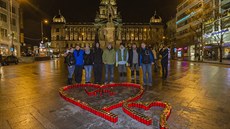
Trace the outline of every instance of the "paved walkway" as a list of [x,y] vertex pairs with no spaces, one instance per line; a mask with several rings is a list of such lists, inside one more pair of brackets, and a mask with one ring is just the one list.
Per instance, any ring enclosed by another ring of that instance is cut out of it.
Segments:
[[219,60],[206,59],[202,60],[202,58],[200,61],[197,59],[186,57],[184,58],[178,59],[176,60],[183,61],[189,61],[194,62],[205,63],[220,64],[226,65],[230,65],[230,59],[223,59],[221,63]]
[[[63,100],[58,93],[59,88],[64,86],[66,82],[66,71],[62,60],[54,60],[50,61],[38,62],[31,64],[14,65],[5,67],[0,67],[1,76],[0,87],[0,129],[85,129],[141,129],[157,129],[158,127],[159,114],[161,113],[161,109],[155,108],[145,113],[149,114],[155,119],[153,125],[147,126],[133,120],[123,113],[121,109],[117,109],[112,112],[119,115],[119,121],[115,124],[106,121]],[[230,122],[230,68],[226,65],[217,65],[189,62],[174,61],[170,63],[170,69],[169,78],[164,81],[161,78],[161,73],[159,72],[153,74],[153,87],[146,90],[140,101],[146,101],[159,100],[170,103],[173,107],[173,110],[168,122],[171,129],[230,129]]]

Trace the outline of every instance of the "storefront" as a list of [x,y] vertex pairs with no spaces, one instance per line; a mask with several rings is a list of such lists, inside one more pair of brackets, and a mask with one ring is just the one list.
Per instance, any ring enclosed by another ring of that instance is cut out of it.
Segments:
[[177,56],[178,58],[182,58],[183,56],[183,48],[177,48]]
[[0,44],[0,54],[3,56],[7,56],[9,53],[9,46],[4,44]]
[[218,45],[206,45],[204,48],[204,59],[215,60],[217,60],[219,57],[219,49]]
[[223,58],[226,59],[230,59],[230,43],[224,43],[223,46]]
[[191,57],[195,57],[195,45],[191,45],[190,47],[189,45],[189,51],[188,49],[189,53],[190,58]]

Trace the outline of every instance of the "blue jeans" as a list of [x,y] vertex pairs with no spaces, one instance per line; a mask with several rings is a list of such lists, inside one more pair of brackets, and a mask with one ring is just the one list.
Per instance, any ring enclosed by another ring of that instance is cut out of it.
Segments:
[[84,65],[85,71],[85,76],[86,82],[90,82],[91,78],[92,70],[93,66],[91,65],[86,65],[85,67]]
[[[113,82],[114,80],[114,65],[106,64],[105,67],[105,82]],[[110,81],[109,79],[108,75],[109,76],[110,73]]]
[[[151,63],[149,64],[142,64],[143,75],[144,85],[148,85],[151,86],[152,84],[152,67]],[[147,80],[147,76],[148,74],[148,78]]]
[[69,79],[72,78],[75,68],[74,64],[73,66],[68,66],[68,77]]

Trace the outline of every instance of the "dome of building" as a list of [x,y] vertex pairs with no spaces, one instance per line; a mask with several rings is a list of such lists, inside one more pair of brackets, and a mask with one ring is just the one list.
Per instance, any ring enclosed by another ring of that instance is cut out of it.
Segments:
[[162,18],[156,14],[156,10],[155,13],[153,17],[152,18],[151,16],[150,23],[154,23],[152,24],[157,23],[162,23]]
[[62,16],[60,11],[59,9],[59,14],[53,17],[53,22],[56,23],[66,23],[66,21],[63,15]]

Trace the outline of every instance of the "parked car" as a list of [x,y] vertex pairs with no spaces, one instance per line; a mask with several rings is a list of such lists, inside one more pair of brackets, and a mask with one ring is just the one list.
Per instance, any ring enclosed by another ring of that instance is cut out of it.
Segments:
[[17,64],[19,63],[18,58],[15,56],[11,56],[13,55],[9,56],[8,56],[2,60],[1,64],[4,66],[4,65],[8,65],[12,63]]

